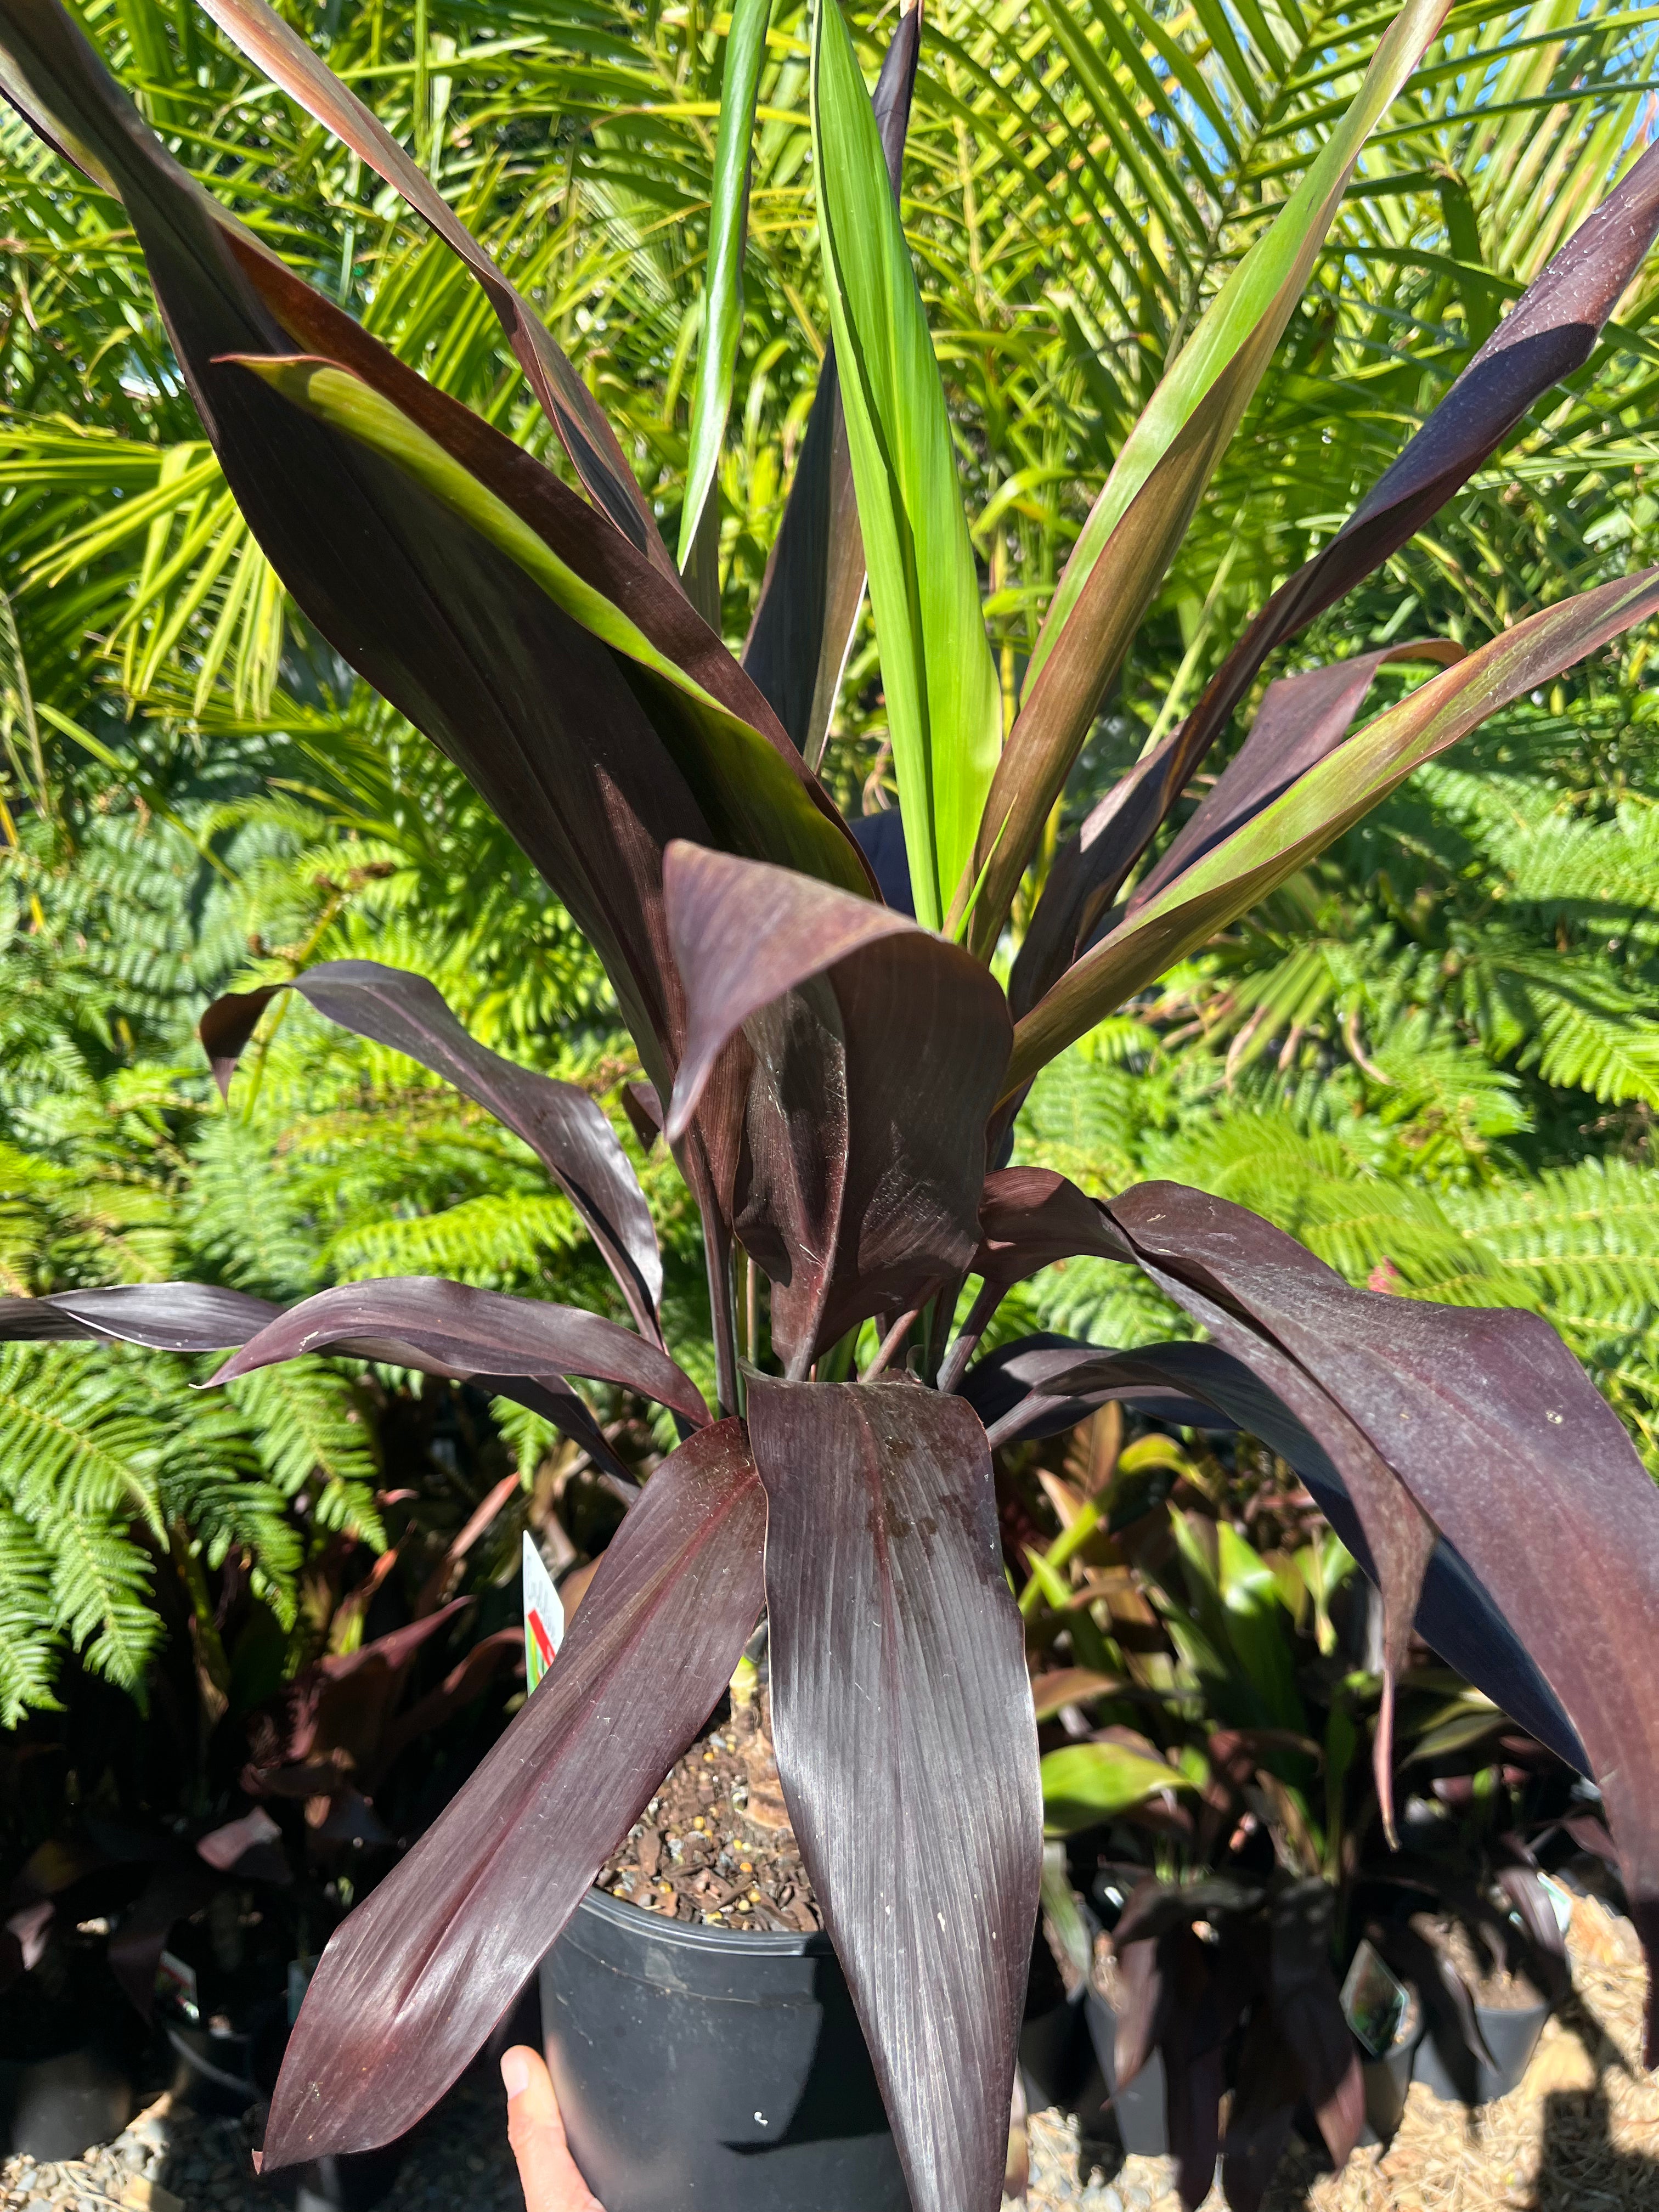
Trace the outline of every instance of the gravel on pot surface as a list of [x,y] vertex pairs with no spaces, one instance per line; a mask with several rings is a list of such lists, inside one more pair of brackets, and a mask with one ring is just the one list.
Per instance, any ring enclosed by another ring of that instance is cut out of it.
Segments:
[[601,1870],[596,1886],[666,1918],[714,1927],[804,1934],[821,1928],[821,1917],[784,1809],[761,1716],[751,1704],[691,1747],[672,1769],[622,1846]]

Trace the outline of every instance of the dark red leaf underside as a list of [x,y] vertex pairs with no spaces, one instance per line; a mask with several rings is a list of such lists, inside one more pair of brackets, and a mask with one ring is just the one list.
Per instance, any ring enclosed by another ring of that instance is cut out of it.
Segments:
[[738,1423],[726,1421],[700,1433],[665,1462],[611,1543],[553,1667],[483,1765],[407,1857],[331,1939],[312,1983],[278,2081],[265,2140],[268,2167],[380,2145],[407,2130],[458,2077],[555,1940],[598,1871],[716,1704],[761,1610],[766,1504]]
[[740,1239],[770,1278],[773,1340],[795,1376],[851,1326],[878,1310],[901,1311],[967,1268],[975,1249],[987,1122],[1006,1065],[1010,1029],[1006,1001],[994,980],[964,952],[890,910],[781,870],[677,845],[668,854],[665,890],[688,1011],[687,1050],[666,1125],[673,1139],[698,1103],[698,1082],[741,1029],[754,1060],[732,1215]]
[[519,1066],[485,1048],[467,1033],[434,986],[422,976],[365,960],[343,960],[318,964],[285,984],[216,1000],[203,1017],[199,1030],[222,1092],[265,1006],[280,989],[295,989],[330,1021],[411,1057],[481,1105],[526,1143],[570,1199],[596,1240],[641,1330],[660,1342],[656,1310],[662,1288],[662,1261],[652,1218],[638,1181],[609,1122],[594,1100],[578,1086]]
[[988,1449],[970,1407],[910,1383],[795,1386],[755,1376],[750,1380],[750,1434],[769,1507],[766,1568],[774,1723],[780,1771],[797,1838],[855,1999],[901,2149],[915,2212],[994,2212],[1000,2203],[1015,2055],[1041,1873],[1041,1809],[1035,1730],[1019,1624],[1001,1565]]
[[[1646,1947],[1659,1947],[1659,1497],[1620,1423],[1547,1322],[1531,1313],[1446,1307],[1352,1288],[1291,1238],[1241,1207],[1172,1184],[1146,1184],[1112,1202],[1111,1212],[1154,1279],[1260,1376],[1324,1445],[1352,1488],[1350,1462],[1330,1446],[1332,1413],[1364,1441],[1421,1517],[1443,1535],[1519,1638],[1577,1732],[1605,1800],[1634,1917]],[[1483,1675],[1479,1651],[1456,1657],[1479,1685]],[[1377,1541],[1362,1498],[1354,1498],[1369,1540]]]
[[708,1421],[708,1409],[695,1385],[660,1347],[600,1316],[548,1302],[515,1297],[436,1278],[389,1278],[338,1286],[300,1302],[248,1340],[213,1379],[220,1382],[305,1354],[374,1341],[385,1346],[377,1356],[396,1362],[405,1352],[410,1364],[458,1376],[585,1376],[613,1382],[662,1403],[700,1427]]

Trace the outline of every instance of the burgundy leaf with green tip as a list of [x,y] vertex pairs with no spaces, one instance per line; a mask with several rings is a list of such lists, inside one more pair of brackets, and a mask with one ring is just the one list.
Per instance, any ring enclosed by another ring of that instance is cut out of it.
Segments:
[[779,1770],[796,1836],[860,2014],[897,2140],[915,2212],[995,2212],[1000,2200],[1012,2076],[1041,1876],[1042,1818],[1035,1729],[1019,1622],[1002,1567],[989,1455],[978,1420],[964,1403],[908,1383],[796,1385],[750,1377],[749,1431],[769,1510],[766,1556],[773,1719]]
[[386,1346],[378,1356],[397,1361],[402,1350],[452,1376],[545,1376],[577,1375],[612,1382],[654,1400],[701,1427],[708,1422],[708,1411],[695,1385],[659,1346],[601,1316],[552,1303],[515,1297],[436,1278],[389,1278],[338,1286],[300,1302],[251,1338],[213,1377],[216,1383],[307,1353],[378,1340]]
[[[1446,1307],[1352,1288],[1292,1239],[1243,1208],[1171,1184],[1146,1184],[1112,1202],[1112,1213],[1153,1278],[1261,1377],[1324,1444],[1331,1416],[1305,1396],[1308,1382],[1366,1444],[1426,1524],[1440,1533],[1523,1644],[1576,1731],[1605,1800],[1635,1923],[1650,1954],[1659,1948],[1659,1496],[1620,1421],[1547,1321],[1531,1313]],[[1478,1644],[1456,1655],[1477,1686],[1486,1687],[1490,1656]],[[1333,1452],[1352,1488],[1350,1464]]]
[[[273,563],[323,635],[463,769],[562,897],[605,963],[651,1076],[666,1089],[676,1062],[681,1009],[661,921],[660,854],[676,834],[717,843],[755,830],[755,789],[732,763],[771,760],[793,804],[776,811],[780,857],[811,859],[851,888],[869,884],[856,848],[756,691],[665,577],[539,465],[411,374],[245,235],[164,152],[52,0],[9,0],[0,35],[9,86],[31,118],[119,189],[139,236],[181,368],[240,504]],[[692,662],[692,678],[755,736],[725,759],[695,702],[574,620],[521,567],[390,458],[304,411],[239,362],[291,361],[296,336],[341,361],[514,515],[609,605],[625,600],[629,619],[671,663]],[[702,1198],[713,1200],[731,1116],[702,1164],[700,1133],[690,1164]]]
[[1602,329],[1659,235],[1659,148],[1650,148],[1550,261],[1483,344],[1405,448],[1330,542],[1275,593],[1218,671],[1170,750],[1164,785],[1172,802],[1252,684],[1268,654],[1396,552],[1489,458],[1540,396],[1588,362]]
[[285,2056],[264,2140],[267,2170],[386,2143],[407,2130],[456,2080],[550,1948],[602,1865],[717,1704],[762,1608],[766,1504],[739,1423],[724,1422],[702,1431],[665,1462],[610,1545],[552,1668],[483,1764],[405,1858],[332,1937],[318,1966]]
[[[770,555],[742,659],[809,764],[818,765],[863,598],[866,570],[833,340],[825,352],[787,502]],[[920,43],[921,8],[915,3],[902,11],[872,97],[894,192],[897,197]]]
[[1452,641],[1426,641],[1389,647],[1279,679],[1267,687],[1245,743],[1164,854],[1137,885],[1127,904],[1132,912],[1190,864],[1283,793],[1302,775],[1343,744],[1381,666],[1399,661],[1427,661],[1450,667],[1466,658],[1465,647]]
[[593,1235],[641,1330],[660,1342],[656,1311],[662,1291],[662,1265],[656,1234],[641,1189],[611,1125],[594,1100],[578,1086],[519,1066],[481,1045],[467,1033],[434,986],[422,976],[366,960],[321,963],[285,983],[216,1000],[202,1018],[200,1033],[222,1093],[264,1008],[279,991],[293,989],[331,1022],[408,1055],[471,1098],[524,1140],[570,1199]]
[[1436,757],[1498,711],[1659,610],[1659,567],[1620,579],[1546,608],[1414,690],[1304,773],[1273,801],[1206,851],[1075,961],[1018,1023],[1005,1095],[1014,1097],[1041,1066],[1100,1019],[1273,890],[1376,805],[1423,763]]
[[1601,330],[1659,234],[1659,149],[1650,149],[1550,262],[1470,362],[1410,442],[1335,537],[1275,594],[1231,651],[1187,720],[1101,800],[1084,830],[1056,855],[1010,992],[1022,1014],[1049,988],[1092,927],[1255,680],[1269,654],[1399,550],[1484,463],[1541,395],[1589,360]]
[[678,845],[667,855],[665,896],[688,1010],[685,1052],[666,1123],[671,1141],[687,1127],[705,1078],[741,1028],[754,1060],[732,1218],[746,1249],[771,1279],[773,1340],[798,1378],[821,1350],[872,1313],[903,1310],[967,1269],[976,1243],[986,1126],[1007,1045],[1008,1016],[1000,988],[969,956],[893,912],[794,874]]

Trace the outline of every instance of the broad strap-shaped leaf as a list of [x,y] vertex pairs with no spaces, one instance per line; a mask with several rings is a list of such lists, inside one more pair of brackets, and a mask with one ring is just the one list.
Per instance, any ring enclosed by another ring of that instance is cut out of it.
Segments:
[[1105,1207],[1054,1170],[1023,1166],[994,1171],[985,1178],[980,1204],[981,1240],[970,1269],[987,1280],[1011,1286],[1059,1260],[1083,1255],[1127,1261],[1133,1255]]
[[[1391,660],[1424,660],[1449,666],[1465,657],[1465,648],[1450,641],[1430,641],[1387,648],[1284,678],[1268,687],[1244,745],[1164,854],[1137,885],[1128,907],[1134,911],[1190,862],[1281,793],[1301,773],[1342,744],[1379,667]],[[1058,979],[1088,939],[1176,794],[1167,790],[1166,768],[1174,736],[1121,778],[1058,852],[1010,978],[1010,998],[1017,1013],[1024,1013]]]
[[[725,757],[685,692],[610,647],[554,602],[521,566],[400,465],[296,408],[230,356],[292,357],[295,343],[325,349],[466,473],[501,507],[532,522],[559,561],[611,605],[620,597],[652,644],[743,720],[748,701],[817,828],[793,804],[788,817],[811,848],[821,829],[830,837],[816,863],[788,827],[767,852],[793,865],[823,865],[853,889],[869,882],[855,848],[755,690],[668,580],[546,471],[415,376],[242,234],[159,147],[52,0],[11,0],[0,12],[0,46],[8,87],[40,130],[122,191],[145,252],[180,365],[243,513],[307,616],[355,667],[456,760],[556,889],[605,964],[650,1073],[665,1090],[675,1062],[680,1010],[661,924],[661,849],[675,834],[720,842],[755,814],[740,755]],[[701,1164],[698,1137],[691,1169],[706,1199],[719,1170]],[[710,797],[715,818],[705,815],[691,781]]]
[[[987,872],[970,925],[969,943],[982,952],[995,945],[1044,819],[1061,792],[1108,684],[1143,614],[1152,604],[1194,503],[1266,369],[1310,276],[1364,142],[1401,89],[1449,11],[1449,0],[1407,0],[1378,45],[1359,91],[1289,199],[1216,296],[1124,443],[1068,560],[1031,656],[1024,703],[999,764],[976,842],[971,882]],[[1108,587],[1090,590],[1094,571],[1112,548]],[[1166,509],[1180,527],[1161,527]],[[1127,545],[1112,549],[1121,528]]]
[[1002,736],[1001,693],[981,609],[977,569],[965,516],[945,394],[871,102],[838,4],[814,9],[811,105],[820,241],[917,917],[939,928],[970,859]]
[[1212,847],[1079,958],[1018,1024],[1005,1093],[1010,1095],[1100,1018],[1256,903],[1360,818],[1425,761],[1450,746],[1489,716],[1659,609],[1659,568],[1565,600],[1528,618],[1417,689],[1310,769],[1257,814]]
[[[866,571],[833,337],[826,349],[784,515],[773,544],[743,659],[811,769],[821,763],[863,598]],[[921,19],[920,0],[910,0],[902,9],[872,99],[893,193],[897,199],[919,51]]]
[[795,1834],[857,2006],[896,2136],[915,2212],[995,2212],[1000,2196],[1011,2089],[1041,1874],[1041,1807],[1035,1726],[1018,1619],[1002,1569],[989,1456],[977,1419],[964,1403],[908,1383],[793,1385],[753,1376],[748,1400],[751,1444],[769,1504],[766,1559],[773,1720],[780,1773]]
[[772,1279],[772,1335],[793,1376],[803,1376],[819,1352],[872,1312],[904,1310],[966,1270],[976,1245],[986,1126],[1006,1056],[1009,1018],[1000,988],[970,957],[894,912],[777,870],[677,844],[667,856],[665,881],[672,940],[687,1003],[686,1047],[665,1128],[672,1142],[689,1127],[708,1074],[740,1030],[756,1064],[745,1096],[744,1146],[731,1214],[744,1245]]
[[201,1018],[200,1033],[221,1091],[228,1096],[231,1073],[267,1005],[279,991],[295,990],[331,1022],[405,1054],[453,1085],[525,1141],[570,1199],[594,1237],[641,1330],[660,1343],[657,1310],[662,1291],[662,1263],[655,1231],[639,1182],[602,1109],[580,1087],[518,1066],[472,1039],[429,980],[370,961],[343,960],[314,965],[288,982],[217,999]]
[[553,551],[541,534],[409,416],[366,381],[324,359],[241,357],[240,363],[296,407],[387,459],[523,570],[562,610],[645,674],[635,681],[658,737],[684,774],[720,843],[741,853],[777,860],[858,891],[868,878],[844,824],[790,747],[728,708],[650,640],[625,606],[617,606]]
[[465,228],[428,178],[361,101],[264,0],[201,0],[205,11],[235,45],[317,120],[339,137],[425,219],[474,274],[501,323],[514,354],[587,489],[615,526],[668,577],[678,582],[649,507],[625,460],[610,425],[582,380],[535,312]]
[[[1170,1184],[1146,1184],[1112,1202],[1112,1213],[1152,1277],[1267,1384],[1323,1444],[1330,1418],[1304,1396],[1309,1382],[1363,1439],[1508,1622],[1571,1723],[1606,1802],[1634,1919],[1650,1954],[1659,1942],[1659,1496],[1618,1419],[1547,1322],[1534,1314],[1441,1306],[1351,1287],[1291,1239],[1242,1207]],[[1454,1657],[1477,1686],[1503,1702],[1478,1645]],[[1350,1467],[1333,1452],[1351,1489]]]
[[[388,1278],[337,1286],[298,1303],[248,1340],[212,1380],[222,1383],[256,1369],[334,1346],[371,1340],[406,1349],[453,1376],[580,1376],[611,1382],[654,1400],[701,1428],[708,1422],[708,1411],[694,1383],[659,1346],[599,1316],[562,1305],[485,1291],[438,1278]],[[398,1350],[388,1348],[378,1356],[396,1361]]]
[[1422,660],[1449,668],[1468,657],[1464,647],[1450,640],[1419,641],[1382,648],[1279,679],[1267,687],[1245,743],[1152,869],[1137,884],[1127,907],[1133,914],[1199,858],[1279,797],[1304,774],[1343,744],[1382,665]]
[[280,1316],[282,1309],[267,1301],[234,1290],[188,1282],[165,1282],[58,1292],[39,1297],[0,1298],[0,1342],[115,1340],[176,1353],[221,1351],[242,1344]]
[[731,404],[743,309],[743,274],[750,169],[760,75],[772,0],[734,0],[726,38],[711,195],[702,331],[694,379],[684,501],[681,516],[678,561],[683,573],[691,561],[707,504],[713,495]]
[[1038,1333],[998,1346],[970,1368],[959,1389],[985,1425],[992,1449],[1067,1431],[1107,1402],[1116,1401],[1170,1425],[1226,1430],[1240,1425],[1208,1401],[1184,1389],[1176,1381],[1181,1353],[1212,1352],[1212,1347],[1178,1343],[1151,1347],[1152,1356],[1142,1361],[1138,1353],[1110,1352],[1051,1333]]
[[1239,641],[1168,748],[1158,780],[1168,809],[1249,690],[1267,655],[1396,552],[1491,456],[1542,394],[1588,362],[1608,317],[1638,273],[1659,233],[1659,149],[1650,148],[1549,263],[1498,325],[1401,453],[1334,537],[1275,593]]
[[380,2145],[406,2131],[455,2081],[552,1945],[597,1873],[716,1705],[762,1608],[766,1505],[739,1423],[724,1422],[701,1432],[665,1461],[606,1551],[554,1665],[480,1768],[410,1853],[329,1942],[289,2042],[264,2141],[267,2168]]

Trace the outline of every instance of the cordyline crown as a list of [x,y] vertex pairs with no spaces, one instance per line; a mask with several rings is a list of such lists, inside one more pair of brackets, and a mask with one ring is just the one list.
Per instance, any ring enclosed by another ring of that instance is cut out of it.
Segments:
[[[1290,876],[1426,759],[1659,606],[1656,569],[1547,608],[1474,653],[1419,645],[1441,672],[1350,735],[1381,653],[1275,683],[1238,755],[1127,898],[1122,888],[1272,651],[1406,543],[1558,379],[1583,367],[1659,229],[1659,150],[1646,152],[1504,319],[1340,533],[1271,599],[1185,721],[1108,793],[1051,866],[1004,994],[987,963],[1099,705],[1307,280],[1364,142],[1438,33],[1449,0],[1407,0],[1308,174],[1216,298],[1126,441],[1060,581],[1006,735],[945,407],[895,197],[921,34],[919,9],[902,15],[872,100],[835,0],[815,9],[811,118],[833,340],[752,631],[735,659],[705,617],[713,483],[733,380],[748,155],[769,0],[737,0],[728,50],[681,572],[588,390],[545,328],[394,142],[262,0],[203,0],[222,30],[406,198],[473,270],[588,497],[399,362],[238,224],[163,149],[54,0],[0,0],[0,70],[11,100],[136,227],[179,364],[239,503],[296,602],[349,663],[461,766],[594,944],[613,983],[704,1225],[720,1382],[714,1413],[662,1345],[659,1248],[632,1169],[592,1100],[479,1048],[423,980],[362,961],[318,965],[282,988],[445,1076],[529,1143],[592,1229],[635,1324],[422,1278],[334,1287],[283,1312],[225,1290],[175,1284],[8,1302],[5,1333],[235,1351],[221,1378],[329,1347],[461,1377],[541,1408],[605,1464],[606,1447],[568,1378],[604,1378],[669,1407],[685,1437],[626,1515],[554,1668],[464,1792],[329,1944],[292,2039],[266,2137],[271,2165],[383,2143],[409,2127],[469,2061],[714,1705],[765,1606],[778,1761],[793,1823],[872,2051],[918,2212],[989,2212],[996,2204],[1042,1853],[1036,1735],[1018,1623],[999,1553],[988,1442],[1118,1396],[1178,1391],[1194,1420],[1243,1426],[1294,1465],[1380,1589],[1390,1675],[1412,1630],[1601,1787],[1643,1938],[1659,1936],[1659,1502],[1620,1424],[1543,1319],[1358,1291],[1248,1211],[1168,1183],[1098,1204],[1055,1174],[996,1165],[1030,1079],[1053,1055]],[[1045,1263],[1084,1252],[1139,1268],[1202,1328],[1206,1343],[973,1359],[999,1297]],[[815,772],[867,571],[916,920],[887,902]],[[769,1279],[773,1374],[739,1367],[732,1269],[738,1244]],[[212,1007],[202,1031],[223,1083],[271,994]],[[875,1316],[884,1340],[863,1376],[849,1380],[854,1333]],[[982,1285],[953,1345],[946,1330],[968,1278]]]

